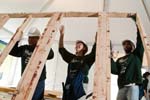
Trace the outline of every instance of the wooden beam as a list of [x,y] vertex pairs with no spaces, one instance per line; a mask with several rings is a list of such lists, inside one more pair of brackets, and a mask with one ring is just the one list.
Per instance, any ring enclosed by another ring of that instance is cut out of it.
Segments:
[[108,12],[109,10],[109,8],[110,0],[104,0],[103,3],[103,10],[104,12]]
[[[110,64],[110,58],[106,63],[106,73],[107,77],[106,80],[106,90],[107,88],[106,93],[106,100],[111,100],[110,94],[111,88],[111,81],[110,83],[111,79],[111,75],[110,71],[111,73],[110,67],[111,69]],[[107,16],[106,23],[106,41],[107,39],[106,44],[108,47],[106,49],[106,57],[110,57],[110,40],[109,25],[109,19]],[[107,13],[109,12],[109,8],[110,0],[104,0],[103,9],[104,12]]]
[[10,41],[4,49],[2,53],[0,55],[0,66],[5,59],[11,50],[18,40],[22,37],[23,33],[23,29],[24,30],[26,26],[29,22],[31,20],[32,16],[28,16],[28,19],[27,17],[19,28],[18,28],[13,36]]
[[94,76],[95,76],[94,79],[94,85],[93,96],[93,100],[107,100],[107,80],[108,82],[107,75],[107,68],[105,67],[111,67],[106,65],[109,65],[107,64],[110,59],[108,56],[109,53],[107,53],[108,51],[108,41],[110,44],[110,39],[108,39],[107,28],[107,14],[102,14],[104,15],[99,16],[98,21],[98,29],[97,40],[96,55],[95,71]]
[[107,27],[106,32],[106,60],[107,60],[106,64],[105,68],[106,66],[106,72],[107,76],[106,81],[107,81],[106,85],[107,91],[107,96],[106,100],[111,100],[111,92],[110,94],[111,90],[111,64],[110,59],[108,59],[110,56],[110,37],[109,24],[109,19],[107,16],[106,23],[106,29]]
[[[24,18],[30,15],[32,15],[33,18],[45,18],[50,17],[56,12],[46,12],[44,13],[1,13],[0,16],[5,15],[7,15],[11,18]],[[64,14],[64,17],[98,17],[98,16],[103,14],[103,12],[98,13],[100,12],[60,12]],[[130,13],[116,12],[109,12],[107,13],[109,17],[120,18],[126,18],[131,17],[136,15],[136,13]]]
[[107,13],[108,15],[106,16],[114,18],[129,18],[133,16],[136,16],[136,13],[128,13],[116,12],[109,12]]
[[147,33],[145,33],[143,25],[139,15],[137,13],[136,18],[136,23],[140,32],[141,37],[144,48],[147,59],[148,66],[150,69],[150,51],[148,47],[145,39],[147,38],[145,38],[146,34]]
[[5,23],[9,20],[9,16],[7,15],[2,15],[4,16],[0,16],[0,28],[2,28]]
[[16,91],[16,89],[14,88],[4,87],[0,87],[0,92],[13,93],[17,92]]
[[47,59],[47,57],[49,53],[52,43],[54,40],[55,35],[56,35],[55,33],[57,25],[58,24],[57,21],[60,20],[61,15],[60,13],[56,13],[50,20],[47,25],[47,27],[46,27],[44,32],[40,38],[38,42],[36,47],[35,48],[33,53],[28,64],[27,65],[25,70],[17,87],[17,89],[19,92],[18,94],[13,96],[12,99],[13,100],[31,100],[37,84],[39,79],[44,66],[45,62]]
[[[3,15],[9,14],[7,15],[11,18],[23,18],[29,16],[27,15],[32,15],[33,18],[42,18],[46,17],[44,18],[49,17],[53,17],[51,16],[57,12],[47,12],[45,13],[1,13],[0,16]],[[94,12],[62,12],[65,18],[66,17],[86,17],[90,16],[94,17],[91,15],[95,15],[96,18],[98,15],[98,13]]]

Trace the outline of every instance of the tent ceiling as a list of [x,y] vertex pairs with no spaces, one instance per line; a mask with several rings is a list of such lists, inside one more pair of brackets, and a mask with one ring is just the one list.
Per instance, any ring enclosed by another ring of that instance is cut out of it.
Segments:
[[[20,0],[1,0],[0,3],[0,12],[2,13],[25,12],[44,12],[63,11],[86,11],[91,12],[102,11],[103,5],[103,0]],[[77,39],[81,39],[87,42],[93,42],[94,40],[95,33],[97,30],[97,19],[95,18],[66,18],[62,21],[65,26],[66,30],[65,40],[68,41],[76,41]],[[150,30],[149,25],[150,27],[150,24],[146,15],[146,13],[142,4],[139,0],[110,0],[110,4],[109,11],[126,12],[138,12],[138,13],[142,19],[143,25],[145,29],[146,33],[148,33],[149,35]],[[127,19],[111,19],[110,21],[110,25],[111,37],[114,44],[118,44],[119,43],[123,40],[128,38],[134,40],[135,40],[136,35],[134,34],[135,32],[135,28],[134,24],[131,20]],[[28,27],[35,26],[37,26],[40,30],[42,32],[48,20],[49,19],[43,19],[45,20],[40,19],[36,19],[32,21]],[[14,33],[17,27],[21,24],[21,20],[17,21],[18,20],[10,20],[4,27]],[[56,40],[58,40],[59,35],[57,35]],[[27,32],[28,28],[27,29],[25,32]]]

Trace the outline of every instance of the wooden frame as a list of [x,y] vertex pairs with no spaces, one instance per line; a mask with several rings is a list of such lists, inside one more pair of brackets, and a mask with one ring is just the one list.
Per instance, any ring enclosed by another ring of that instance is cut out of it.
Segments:
[[11,40],[8,44],[0,55],[0,66],[2,63],[5,59],[15,44],[22,36],[23,35],[23,31],[29,22],[31,20],[32,16],[28,16],[24,21],[20,27],[16,30],[16,32],[11,39]]
[[54,39],[55,35],[54,33],[56,30],[57,21],[60,20],[61,14],[59,13],[55,13],[57,14],[54,14],[48,23],[46,28],[45,29],[44,33],[43,33],[38,42],[36,47],[35,48],[33,53],[28,64],[27,63],[27,67],[24,72],[20,81],[19,82],[18,86],[17,87],[17,91],[18,89],[19,93],[13,96],[12,99],[13,100],[31,100],[35,90],[37,84],[41,74],[44,67],[45,62],[47,59],[48,53],[49,55],[50,48],[52,44],[52,42]]
[[[49,13],[1,13],[0,16],[7,15],[11,18],[24,18],[30,16],[28,15],[32,15],[32,18],[45,18],[50,17],[57,12],[51,12]],[[103,14],[103,12],[60,12],[64,14],[62,15],[65,17],[98,17],[98,16]],[[115,12],[108,12],[107,15],[109,17],[122,18],[125,17],[123,18],[131,17],[136,15],[136,13],[129,13]],[[57,13],[59,13],[58,11]]]
[[0,55],[0,66],[2,63],[5,59],[15,44],[21,37],[23,33],[24,28],[25,28],[31,19],[32,18],[30,15],[29,17],[25,19],[21,26],[17,29],[15,34],[14,35],[11,39],[11,40],[8,44]]
[[[99,16],[98,21],[98,29],[97,40],[96,55],[96,61],[95,66],[96,64],[95,72],[94,77],[95,75],[94,81],[94,85],[93,100],[108,100],[106,99],[107,97],[107,75],[106,71],[107,73],[107,68],[105,67],[110,67],[105,65],[107,65],[106,62],[108,62],[109,58],[107,54],[108,54],[107,47],[108,49],[110,48],[106,46],[108,45],[106,45],[109,40],[110,42],[110,38],[108,41],[107,34],[107,23],[106,23],[108,19],[107,16],[108,18],[107,14],[103,13],[105,14]],[[101,81],[102,80],[104,81]]]
[[143,44],[146,56],[147,60],[148,67],[150,67],[150,48],[149,50],[150,47],[147,46],[149,46],[147,42],[146,44],[146,40],[148,37],[147,38],[146,34],[144,30],[144,28],[139,15],[136,15],[136,21],[137,19],[136,23],[139,30],[141,34],[140,33]]
[[[101,13],[95,12],[62,12],[62,14],[58,13],[53,12],[49,13],[6,13],[0,14],[0,16],[7,15],[11,18],[24,18],[28,17],[18,29],[8,45],[4,51],[4,52],[0,57],[0,65],[13,47],[17,40],[19,40],[22,34],[23,29],[24,29],[31,18],[43,18],[52,17],[47,26],[42,36],[39,40],[37,46],[34,51],[32,55],[31,59],[28,64],[19,83],[17,87],[17,90],[13,96],[12,100],[29,100],[31,99],[37,83],[39,78],[45,62],[52,43],[55,36],[54,32],[57,25],[57,20],[58,22],[61,18],[63,13],[64,17],[98,17],[98,34],[97,39],[96,58],[96,62],[94,82],[94,87],[93,100],[110,100],[110,47],[109,26],[108,22],[110,17],[117,18],[127,18],[136,16],[137,20],[137,24],[139,29],[141,33],[142,41],[143,42],[147,57],[148,61],[150,61],[150,53],[147,48],[147,45],[144,39],[145,35],[144,29],[143,28],[141,24],[141,21],[139,17],[136,13],[128,13],[108,12],[99,12]],[[6,21],[7,21],[8,17],[6,17],[6,18],[0,25],[3,26]],[[147,64],[150,65],[150,62]]]
[[9,16],[7,15],[4,15],[0,16],[0,27],[1,29],[8,20],[9,20]]

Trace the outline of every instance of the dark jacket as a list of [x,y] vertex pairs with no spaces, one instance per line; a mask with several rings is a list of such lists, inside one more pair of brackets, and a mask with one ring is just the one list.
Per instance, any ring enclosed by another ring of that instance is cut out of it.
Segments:
[[[18,43],[20,42],[17,42],[9,54],[16,57],[21,57],[21,64],[22,68],[21,73],[22,75],[24,71],[28,62],[29,62],[29,60],[34,50],[35,46],[29,45],[25,45],[18,47]],[[44,64],[43,72],[42,70],[41,76],[39,80],[39,81],[47,79],[46,78],[46,69]],[[54,57],[54,53],[52,49],[51,49],[47,59],[52,59]]]
[[120,58],[119,58],[115,63],[113,59],[111,59],[111,73],[117,75],[118,75],[118,86],[119,88],[123,88],[126,85],[131,83],[142,84],[142,78],[141,71],[143,56],[144,50],[142,42],[139,31],[138,29],[137,36],[137,40],[136,47],[134,51],[128,55],[124,56]]
[[66,81],[64,88],[63,96],[63,100],[76,100],[86,94],[85,93],[85,92],[83,88],[83,83],[88,83],[88,74],[89,70],[94,62],[95,60],[96,45],[95,43],[92,49],[91,53],[87,54],[89,55],[81,56],[77,56],[73,54],[72,54],[69,52],[64,48],[59,48],[59,51],[64,61],[68,63],[68,69]]

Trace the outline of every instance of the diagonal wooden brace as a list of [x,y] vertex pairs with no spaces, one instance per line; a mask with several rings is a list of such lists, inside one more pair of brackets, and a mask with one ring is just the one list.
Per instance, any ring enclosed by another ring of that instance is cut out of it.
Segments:
[[28,63],[21,79],[19,82],[18,87],[17,85],[18,94],[14,95],[12,98],[12,100],[31,100],[36,87],[41,74],[45,63],[47,59],[47,57],[49,53],[52,43],[54,40],[56,28],[58,23],[56,22],[59,21],[61,16],[61,14],[59,13],[55,13],[57,14],[54,14],[48,23],[46,28],[45,28],[44,32],[40,38],[38,42],[30,59],[29,63]]
[[9,16],[7,15],[4,15],[0,16],[0,28],[2,28],[5,23],[9,20]]
[[16,43],[18,41],[20,41],[18,40],[22,37],[23,33],[23,29],[24,30],[26,26],[29,22],[31,20],[32,16],[29,16],[29,17],[25,19],[21,26],[17,29],[15,34],[13,36],[10,41],[7,45],[3,51],[0,55],[0,65],[1,65],[11,50]]

